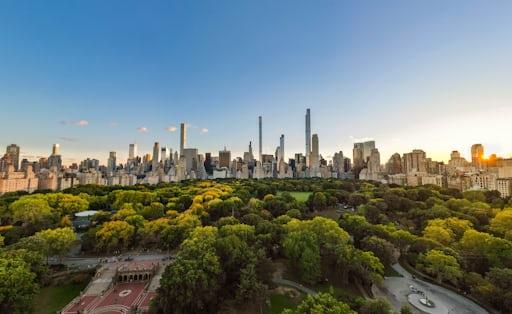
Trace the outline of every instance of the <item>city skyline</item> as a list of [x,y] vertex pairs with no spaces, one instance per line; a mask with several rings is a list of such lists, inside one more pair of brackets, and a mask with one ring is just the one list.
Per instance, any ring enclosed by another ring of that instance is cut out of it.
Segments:
[[128,1],[91,2],[5,3],[0,5],[0,40],[5,48],[0,53],[0,105],[0,147],[16,144],[21,147],[21,158],[32,160],[51,155],[52,144],[59,144],[64,165],[94,157],[105,164],[110,152],[117,152],[117,161],[127,160],[129,144],[137,143],[139,155],[153,152],[153,143],[179,151],[181,122],[187,124],[187,146],[214,153],[227,147],[232,157],[243,156],[250,142],[258,143],[258,116],[263,117],[262,154],[274,154],[283,134],[286,139],[285,159],[304,152],[304,117],[307,107],[311,109],[311,134],[318,134],[320,155],[326,158],[341,150],[350,157],[354,141],[375,140],[384,164],[394,152],[401,154],[422,148],[433,160],[448,161],[452,150],[458,150],[467,160],[471,159],[471,144],[483,143],[486,156],[491,153],[510,158],[512,126],[507,120],[512,114],[511,70],[512,30],[508,15],[512,2],[488,3],[472,1],[413,3],[401,1],[353,3],[308,1],[210,2],[181,3],[159,2],[144,5]]

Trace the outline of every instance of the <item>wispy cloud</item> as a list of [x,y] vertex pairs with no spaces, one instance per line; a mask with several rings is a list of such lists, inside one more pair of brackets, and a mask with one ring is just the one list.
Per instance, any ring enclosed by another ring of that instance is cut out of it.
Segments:
[[174,126],[170,126],[165,129],[170,132],[175,132],[177,129],[178,128]]
[[209,132],[210,131],[206,128],[202,128],[201,133],[203,133],[204,134]]
[[57,137],[61,140],[69,142],[78,142],[79,140],[78,138],[66,137]]
[[138,127],[137,129],[139,132],[146,133],[148,132],[148,129],[145,127]]
[[90,123],[86,120],[81,120],[77,121],[61,121],[61,124],[71,126],[88,126],[89,124]]
[[115,127],[116,125],[117,127],[119,123],[115,121],[111,121],[113,122],[110,122],[110,126]]

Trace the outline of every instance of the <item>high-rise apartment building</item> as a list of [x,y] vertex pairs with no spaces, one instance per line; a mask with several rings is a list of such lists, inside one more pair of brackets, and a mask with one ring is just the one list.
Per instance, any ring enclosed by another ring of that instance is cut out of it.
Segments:
[[157,171],[159,167],[160,155],[160,143],[155,141],[153,149],[152,167],[152,171]]
[[402,162],[400,154],[396,153],[392,155],[386,165],[386,172],[391,175],[396,174],[402,173]]
[[131,160],[133,160],[137,155],[137,144],[130,144],[129,147],[129,157],[127,157]]
[[305,154],[306,162],[308,167],[311,167],[311,123],[310,121],[311,117],[310,113],[310,109],[308,108],[306,112],[305,121]]
[[426,154],[423,150],[415,149],[411,153],[407,153],[403,154],[402,161],[402,170],[405,174],[416,173],[418,172],[423,173],[427,172],[427,161]]
[[20,148],[19,146],[15,144],[10,144],[12,145],[7,146],[6,150],[6,154],[10,156],[10,158],[11,162],[14,167],[15,171],[18,171],[19,169]]
[[318,134],[313,134],[312,137],[312,163],[311,167],[319,167],[320,165],[319,145]]
[[278,160],[276,161],[280,162],[282,159],[283,161],[285,160],[284,151],[284,144],[285,146],[284,139],[284,134],[282,134],[280,138],[280,145],[279,147]]
[[48,159],[48,167],[49,169],[53,169],[60,170],[62,166],[62,161],[61,157],[59,153],[59,144],[53,144],[52,150],[52,154]]
[[184,150],[186,147],[186,125],[185,123],[181,123],[180,132],[180,157],[184,155]]
[[484,148],[482,144],[475,144],[471,146],[471,160],[472,166],[476,167],[478,169],[482,168],[484,153]]
[[111,173],[115,172],[116,168],[116,152],[110,152],[109,155],[109,157],[107,161],[107,173]]
[[262,160],[262,116],[259,116],[259,159],[260,163],[264,162]]
[[225,147],[223,151],[219,151],[219,167],[221,168],[225,167],[226,168],[230,168],[231,156],[231,152],[227,150]]
[[368,170],[368,172],[371,174],[375,174],[380,172],[380,154],[377,148],[372,149],[372,150],[368,160],[368,166],[367,164]]
[[52,151],[52,155],[57,156],[55,155],[59,155],[59,148],[60,148],[59,144],[53,144]]
[[364,157],[364,152],[363,143],[354,143],[353,152],[353,163],[354,168],[358,169],[362,169],[364,166],[364,160],[363,155]]

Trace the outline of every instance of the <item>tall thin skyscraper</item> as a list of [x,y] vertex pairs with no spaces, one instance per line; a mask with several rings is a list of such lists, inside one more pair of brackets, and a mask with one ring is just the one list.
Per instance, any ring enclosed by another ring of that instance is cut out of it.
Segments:
[[262,116],[259,116],[259,160],[262,164]]
[[280,138],[279,156],[279,158],[278,163],[282,158],[283,162],[285,160],[284,151],[284,134],[282,134]]
[[12,145],[7,146],[6,150],[6,154],[10,156],[12,163],[16,172],[17,171],[19,170],[19,163],[20,151],[20,147],[15,144],[10,144]]
[[183,156],[184,154],[184,150],[186,147],[186,125],[185,123],[181,123],[180,143],[180,156]]
[[311,166],[310,153],[311,155],[311,137],[310,118],[310,109],[308,108],[306,113],[305,120],[305,143],[306,153],[305,151],[306,162],[309,167]]
[[312,137],[312,163],[311,167],[317,167],[320,165],[319,150],[319,143],[318,136],[317,134],[313,134]]
[[158,169],[160,156],[160,146],[159,142],[155,142],[154,145],[153,149],[152,166],[152,171],[156,171]]

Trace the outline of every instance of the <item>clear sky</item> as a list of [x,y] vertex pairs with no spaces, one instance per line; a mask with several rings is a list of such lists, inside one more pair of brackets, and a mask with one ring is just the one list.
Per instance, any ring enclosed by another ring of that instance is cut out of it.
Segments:
[[240,157],[252,140],[254,152],[258,152],[258,115],[263,116],[263,152],[274,154],[281,134],[285,134],[285,151],[287,158],[305,150],[305,112],[311,107],[311,133],[318,133],[321,153],[325,158],[340,150],[351,159],[354,140],[368,138],[375,139],[383,163],[395,152],[404,153],[416,148],[423,149],[435,160],[448,160],[453,149],[468,157],[472,143],[483,143],[486,153],[507,157],[512,153],[512,1],[436,1],[318,1],[279,0],[153,1],[51,1],[1,1],[0,7],[0,150],[12,143],[20,145],[24,157],[49,156],[53,143],[59,143],[65,164],[90,157],[105,162],[110,151],[116,151],[121,162],[127,158],[129,143],[138,143],[140,153],[151,153],[154,141],[174,149],[179,148],[179,123],[188,123],[187,146],[215,154],[225,147]]

